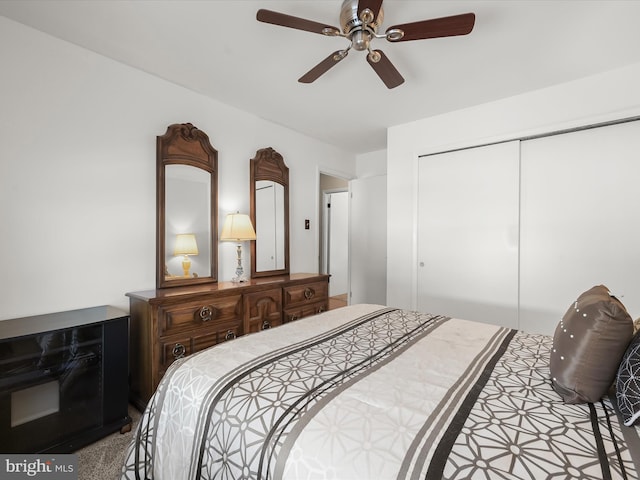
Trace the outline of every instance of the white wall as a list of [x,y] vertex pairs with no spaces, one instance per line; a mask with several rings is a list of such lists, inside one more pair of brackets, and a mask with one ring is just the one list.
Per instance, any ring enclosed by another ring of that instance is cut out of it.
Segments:
[[416,308],[417,244],[416,240],[418,155],[449,150],[453,148],[477,145],[609,120],[640,115],[640,63],[622,68],[571,82],[486,104],[390,128],[388,132],[387,171],[387,208],[393,214],[388,216],[387,229],[388,258],[387,265],[387,303],[392,306]]
[[386,175],[387,171],[387,150],[385,149],[356,155],[356,170],[357,178],[363,178],[381,175]]
[[[129,308],[125,292],[155,288],[155,137],[164,133],[169,124],[190,122],[207,133],[219,154],[219,230],[227,212],[249,210],[249,160],[259,148],[272,147],[281,153],[290,169],[291,272],[317,272],[318,264],[317,170],[323,168],[355,175],[355,160],[353,155],[126,66],[0,17],[0,136],[0,269],[4,281],[0,294],[0,319],[10,318],[106,304]],[[218,279],[227,281],[234,276],[235,244],[220,243]],[[310,230],[304,230],[304,218],[312,219]]]

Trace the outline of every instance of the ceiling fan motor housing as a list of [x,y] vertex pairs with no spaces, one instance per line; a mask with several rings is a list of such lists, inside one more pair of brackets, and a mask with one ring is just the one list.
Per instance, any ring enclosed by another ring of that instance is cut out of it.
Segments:
[[[352,42],[353,48],[357,50],[364,50],[368,48],[369,41],[371,38],[371,34],[361,27],[364,25],[362,20],[358,17],[358,0],[345,0],[342,5],[340,16],[340,22],[343,33],[351,38]],[[374,33],[377,33],[377,28],[383,23],[383,11],[381,7],[377,17],[366,25],[372,29]]]

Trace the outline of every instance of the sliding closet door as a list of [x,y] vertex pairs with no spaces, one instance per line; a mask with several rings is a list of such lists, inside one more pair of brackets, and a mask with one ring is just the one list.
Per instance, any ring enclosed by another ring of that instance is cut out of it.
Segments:
[[640,122],[631,122],[522,142],[521,239],[521,288],[520,314],[521,328],[528,331],[552,334],[558,321],[578,294],[594,285],[603,284],[620,297],[634,319],[640,316]]
[[419,161],[418,252],[417,304],[418,310],[517,328],[518,280],[518,220],[519,146],[518,141],[423,157]]

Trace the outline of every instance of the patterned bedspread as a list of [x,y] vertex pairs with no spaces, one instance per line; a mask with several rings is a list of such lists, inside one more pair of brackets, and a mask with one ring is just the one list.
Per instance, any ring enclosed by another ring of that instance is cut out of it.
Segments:
[[183,359],[170,367],[142,416],[123,466],[123,479],[407,479],[638,479],[640,460],[640,439],[635,428],[623,427],[609,398],[595,404],[565,405],[550,386],[548,366],[550,338],[474,322],[371,305],[358,305],[339,309],[225,343]]

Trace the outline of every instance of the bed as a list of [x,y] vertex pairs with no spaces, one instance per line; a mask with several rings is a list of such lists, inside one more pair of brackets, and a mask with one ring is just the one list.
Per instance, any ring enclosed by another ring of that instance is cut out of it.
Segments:
[[374,305],[352,305],[230,341],[175,362],[167,372],[143,414],[125,459],[122,479],[436,479],[637,479],[640,468],[640,438],[637,428],[624,426],[613,395],[591,403],[567,404],[550,385],[549,362],[552,338],[476,322]]

